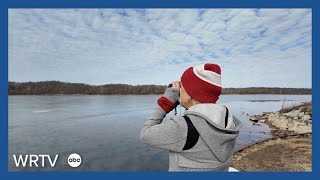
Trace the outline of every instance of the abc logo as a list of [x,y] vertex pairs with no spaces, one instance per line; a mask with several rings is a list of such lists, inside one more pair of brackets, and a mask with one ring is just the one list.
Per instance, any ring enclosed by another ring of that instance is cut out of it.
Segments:
[[79,155],[75,153],[71,154],[68,158],[68,164],[72,167],[77,167],[81,165],[81,163],[82,159],[81,159],[80,155]]

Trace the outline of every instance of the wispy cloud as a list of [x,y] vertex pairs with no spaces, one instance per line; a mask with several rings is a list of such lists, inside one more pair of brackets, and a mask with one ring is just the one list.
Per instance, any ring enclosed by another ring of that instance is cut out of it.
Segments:
[[53,80],[94,84],[117,83],[140,84],[167,84],[180,77],[184,70],[188,67],[207,62],[212,63],[218,63],[222,68],[222,82],[224,87],[272,86],[285,87],[311,87],[311,9],[306,9],[9,9],[9,81],[30,81]]

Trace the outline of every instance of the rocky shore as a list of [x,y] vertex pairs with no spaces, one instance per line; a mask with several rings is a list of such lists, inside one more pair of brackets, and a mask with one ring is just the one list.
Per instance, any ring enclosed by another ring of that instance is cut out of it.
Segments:
[[[258,115],[250,116],[249,120],[250,120],[256,123],[259,122],[268,124],[272,129],[272,133],[276,138],[255,144],[239,151],[235,153],[233,164],[232,166],[241,171],[257,171],[280,172],[278,171],[295,172],[299,171],[306,172],[311,171],[312,159],[312,102],[306,102],[295,106],[284,108],[277,112],[273,112],[263,113],[263,115]],[[285,136],[298,133],[307,133],[307,134],[296,136]]]
[[283,133],[308,133],[312,132],[312,106],[311,102],[306,102],[299,105],[281,109],[281,110],[277,112],[263,113],[263,115],[255,115],[250,117],[250,120],[258,122],[265,123],[269,125],[274,128],[273,129],[276,136],[277,131]]
[[312,106],[311,102],[306,102],[299,105],[290,107],[284,108],[277,112],[265,113],[262,114],[264,115],[255,115],[250,117],[250,120],[254,121],[258,121],[269,125],[274,128],[273,129],[275,134],[280,133],[278,132],[285,133],[308,133],[312,132]]

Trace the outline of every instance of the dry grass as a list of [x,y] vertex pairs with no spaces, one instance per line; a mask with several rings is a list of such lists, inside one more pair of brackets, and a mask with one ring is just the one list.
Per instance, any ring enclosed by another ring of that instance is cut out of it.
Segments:
[[312,148],[311,135],[306,136],[296,137],[280,138],[273,140],[268,141],[254,145],[235,154],[233,164],[232,166],[242,171],[252,171],[275,172],[294,172],[298,171],[303,172],[311,172]]
[[309,113],[313,112],[311,110],[312,106],[312,102],[305,102],[298,105],[295,105],[284,108],[279,111],[281,113],[287,113],[294,110],[299,110],[297,109],[301,108],[301,112],[311,112]]

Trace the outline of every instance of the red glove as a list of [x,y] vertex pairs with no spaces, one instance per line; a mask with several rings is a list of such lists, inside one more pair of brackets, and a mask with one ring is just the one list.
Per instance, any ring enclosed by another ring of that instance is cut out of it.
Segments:
[[175,108],[175,104],[173,103],[165,97],[163,95],[162,97],[158,99],[158,105],[167,113],[168,113],[174,109]]

